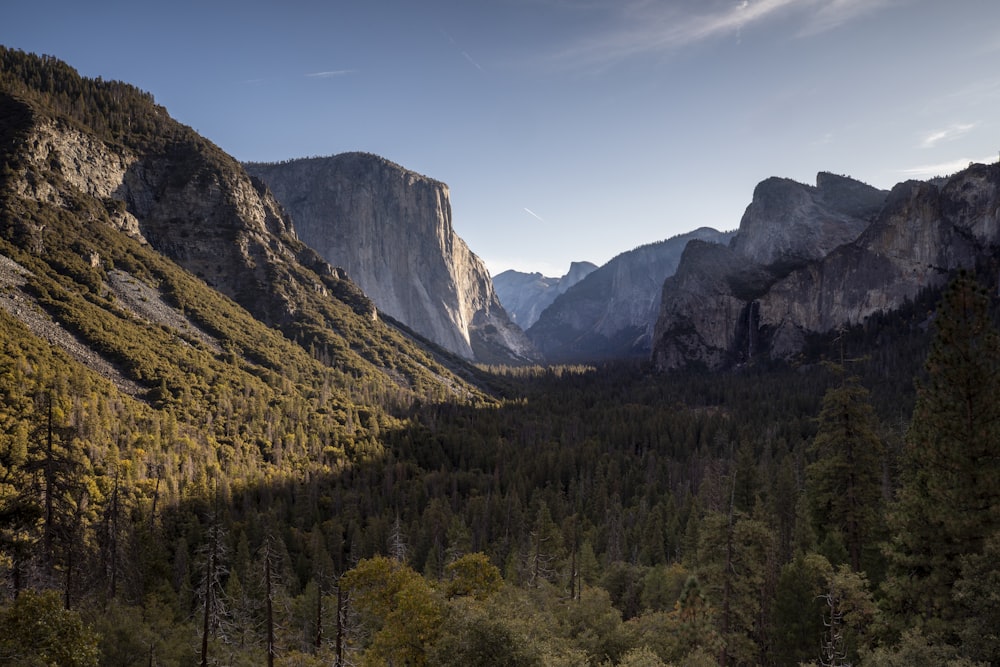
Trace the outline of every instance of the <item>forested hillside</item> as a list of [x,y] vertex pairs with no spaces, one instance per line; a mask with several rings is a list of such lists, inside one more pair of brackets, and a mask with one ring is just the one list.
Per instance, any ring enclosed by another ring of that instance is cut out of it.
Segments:
[[328,281],[327,297],[310,296],[296,318],[268,323],[113,222],[128,207],[65,182],[61,166],[27,160],[26,142],[40,122],[74,127],[112,147],[160,151],[161,132],[186,134],[149,97],[124,84],[84,80],[60,62],[4,50],[0,95],[3,170],[0,209],[0,663],[20,665],[798,665],[968,665],[998,661],[996,597],[1000,543],[996,409],[1000,348],[994,314],[996,284],[957,274],[946,293],[926,293],[905,308],[830,337],[816,337],[792,364],[748,365],[728,374],[656,374],[645,364],[547,368],[472,368],[373,318],[348,281]]

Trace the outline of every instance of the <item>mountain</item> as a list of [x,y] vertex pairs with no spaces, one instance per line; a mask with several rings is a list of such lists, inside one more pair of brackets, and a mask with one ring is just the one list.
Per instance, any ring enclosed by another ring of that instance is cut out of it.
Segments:
[[664,280],[675,272],[685,246],[691,241],[702,240],[712,243],[726,243],[732,235],[707,228],[699,229],[620,254],[557,297],[527,331],[528,336],[549,362],[575,362],[627,357],[648,356]]
[[758,184],[732,243],[733,249],[741,256],[757,264],[776,266],[792,266],[821,258],[840,245],[854,240],[864,230],[883,204],[887,193],[850,178],[821,172],[814,187],[783,178],[770,178]]
[[[481,395],[468,381],[474,373],[453,357],[431,353],[402,331],[379,318],[374,305],[353,282],[298,239],[288,217],[263,185],[248,175],[235,159],[175,120],[147,94],[124,83],[85,79],[61,61],[0,48],[0,254],[3,258],[5,290],[0,306],[33,336],[44,338],[136,399],[157,405],[205,398],[189,408],[203,414],[219,408],[220,397],[208,387],[214,381],[253,386],[268,394],[283,386],[306,401],[329,400],[348,406],[375,401],[383,411],[402,396]],[[339,419],[329,409],[324,419]]]
[[588,262],[572,262],[569,271],[560,278],[547,277],[538,272],[526,273],[513,270],[507,270],[493,277],[493,284],[500,301],[515,323],[526,329],[536,322],[542,312],[560,295],[598,268],[595,264]]
[[329,262],[342,267],[382,311],[455,354],[483,363],[520,363],[537,360],[532,345],[507,314],[496,295],[484,264],[453,231],[448,187],[443,183],[412,172],[381,157],[363,153],[349,153],[330,157],[293,160],[275,164],[246,164],[246,171],[264,181],[293,218],[298,236]]
[[788,360],[800,353],[810,335],[864,322],[871,315],[897,310],[925,289],[939,287],[953,270],[993,264],[1000,233],[996,212],[1000,206],[1000,165],[974,165],[948,178],[926,182],[906,181],[885,192],[852,180],[820,173],[816,188],[781,179],[769,179],[758,186],[730,248],[691,243],[676,274],[664,284],[661,309],[656,329],[653,357],[659,369],[670,370],[694,365],[720,368],[760,358]]

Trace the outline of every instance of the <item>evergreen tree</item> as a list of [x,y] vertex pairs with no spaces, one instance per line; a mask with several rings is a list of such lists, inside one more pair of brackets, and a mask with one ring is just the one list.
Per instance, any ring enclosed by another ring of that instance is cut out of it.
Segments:
[[[990,318],[988,295],[969,274],[961,273],[948,287],[935,318],[936,333],[926,364],[926,377],[918,389],[918,399],[906,442],[902,482],[897,501],[890,515],[893,538],[888,551],[890,574],[886,587],[888,608],[896,630],[914,627],[932,642],[958,643],[963,624],[962,609],[955,601],[952,588],[961,577],[963,563],[975,567],[980,586],[988,585],[999,567],[995,560],[985,572],[976,556],[983,554],[985,540],[1000,527],[1000,376],[1000,337]],[[988,598],[992,590],[970,591],[967,578],[961,595]]]
[[811,499],[815,523],[821,542],[829,531],[837,531],[847,550],[851,569],[861,571],[863,554],[871,546],[881,514],[881,472],[883,445],[877,434],[878,427],[869,392],[860,383],[858,377],[849,377],[825,393],[811,450],[816,459],[807,469],[807,489]]
[[719,664],[724,665],[754,664],[760,659],[758,639],[763,631],[761,620],[764,601],[767,597],[764,590],[774,547],[774,534],[760,521],[731,512],[728,516],[712,512],[703,521],[699,546],[700,578],[704,583],[706,596],[717,611],[716,620],[722,646],[719,652]]
[[793,560],[783,566],[778,579],[775,596],[772,634],[774,643],[773,657],[777,664],[792,665],[806,662],[817,657],[817,647],[823,634],[823,628],[820,603],[825,581],[834,570],[824,556],[815,553],[805,554],[798,552]]

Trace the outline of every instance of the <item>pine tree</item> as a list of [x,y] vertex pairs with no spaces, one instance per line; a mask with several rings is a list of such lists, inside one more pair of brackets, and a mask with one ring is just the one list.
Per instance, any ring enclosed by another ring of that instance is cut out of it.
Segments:
[[863,553],[871,545],[878,526],[882,498],[881,475],[883,444],[877,433],[878,427],[869,392],[861,385],[858,377],[847,377],[837,386],[828,390],[824,396],[816,435],[810,448],[816,459],[807,469],[807,489],[811,499],[814,518],[821,539],[831,530],[837,531],[847,549],[851,568],[855,571],[861,571]]
[[764,590],[774,547],[774,535],[762,521],[739,515],[731,510],[728,515],[713,513],[706,516],[702,523],[699,546],[700,580],[703,584],[705,594],[716,611],[717,628],[721,643],[718,659],[720,665],[751,664],[760,659],[759,647],[754,639],[761,634],[762,605],[766,597]]
[[914,626],[933,642],[958,643],[962,617],[951,590],[961,575],[962,563],[983,552],[984,541],[1000,527],[1000,378],[1000,338],[989,314],[989,297],[970,275],[962,273],[948,286],[935,320],[936,333],[926,364],[926,377],[918,389],[918,398],[905,446],[902,484],[889,520],[893,538],[888,550],[890,577],[886,585],[887,601],[897,630]]

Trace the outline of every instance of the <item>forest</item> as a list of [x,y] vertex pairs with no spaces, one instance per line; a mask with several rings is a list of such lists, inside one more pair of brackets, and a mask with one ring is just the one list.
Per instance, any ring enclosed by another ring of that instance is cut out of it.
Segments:
[[[828,343],[835,361],[717,375],[657,376],[638,364],[588,368],[492,369],[503,397],[492,404],[414,401],[405,417],[359,410],[342,459],[327,465],[313,419],[277,421],[264,405],[226,387],[197,417],[231,440],[197,432],[184,397],[158,409],[124,400],[53,349],[33,342],[4,314],[0,490],[5,601],[0,616],[0,655],[16,664],[61,664],[494,665],[989,664],[997,657],[997,517],[996,390],[1000,346],[987,292],[968,275],[961,275],[942,297],[929,342],[913,311],[911,347],[928,349],[915,391],[902,390],[888,378],[906,367],[905,333],[881,351],[863,328]],[[239,430],[275,428],[271,452],[239,455]],[[900,315],[891,325],[904,333],[908,325]]]
[[[928,290],[904,308],[815,339],[789,364],[760,360],[720,373],[659,374],[641,362],[523,368],[475,367],[419,345],[392,323],[363,318],[350,300],[311,301],[296,321],[270,327],[151,248],[105,225],[117,204],[75,194],[61,182],[57,165],[30,166],[16,147],[39,115],[82,128],[108,142],[183,153],[191,131],[169,124],[149,96],[122,83],[83,79],[58,61],[4,50],[0,75],[0,254],[25,272],[0,285],[0,661],[14,665],[590,665],[601,667],[736,665],[984,665],[1000,663],[1000,403],[1000,342],[994,265],[955,274],[944,289]],[[115,382],[33,332],[10,306],[26,296],[42,313],[113,364],[130,383]],[[142,318],[124,306],[108,286],[124,277],[143,283],[205,335],[188,334]],[[33,178],[65,193],[56,205],[20,197],[18,184]]]

